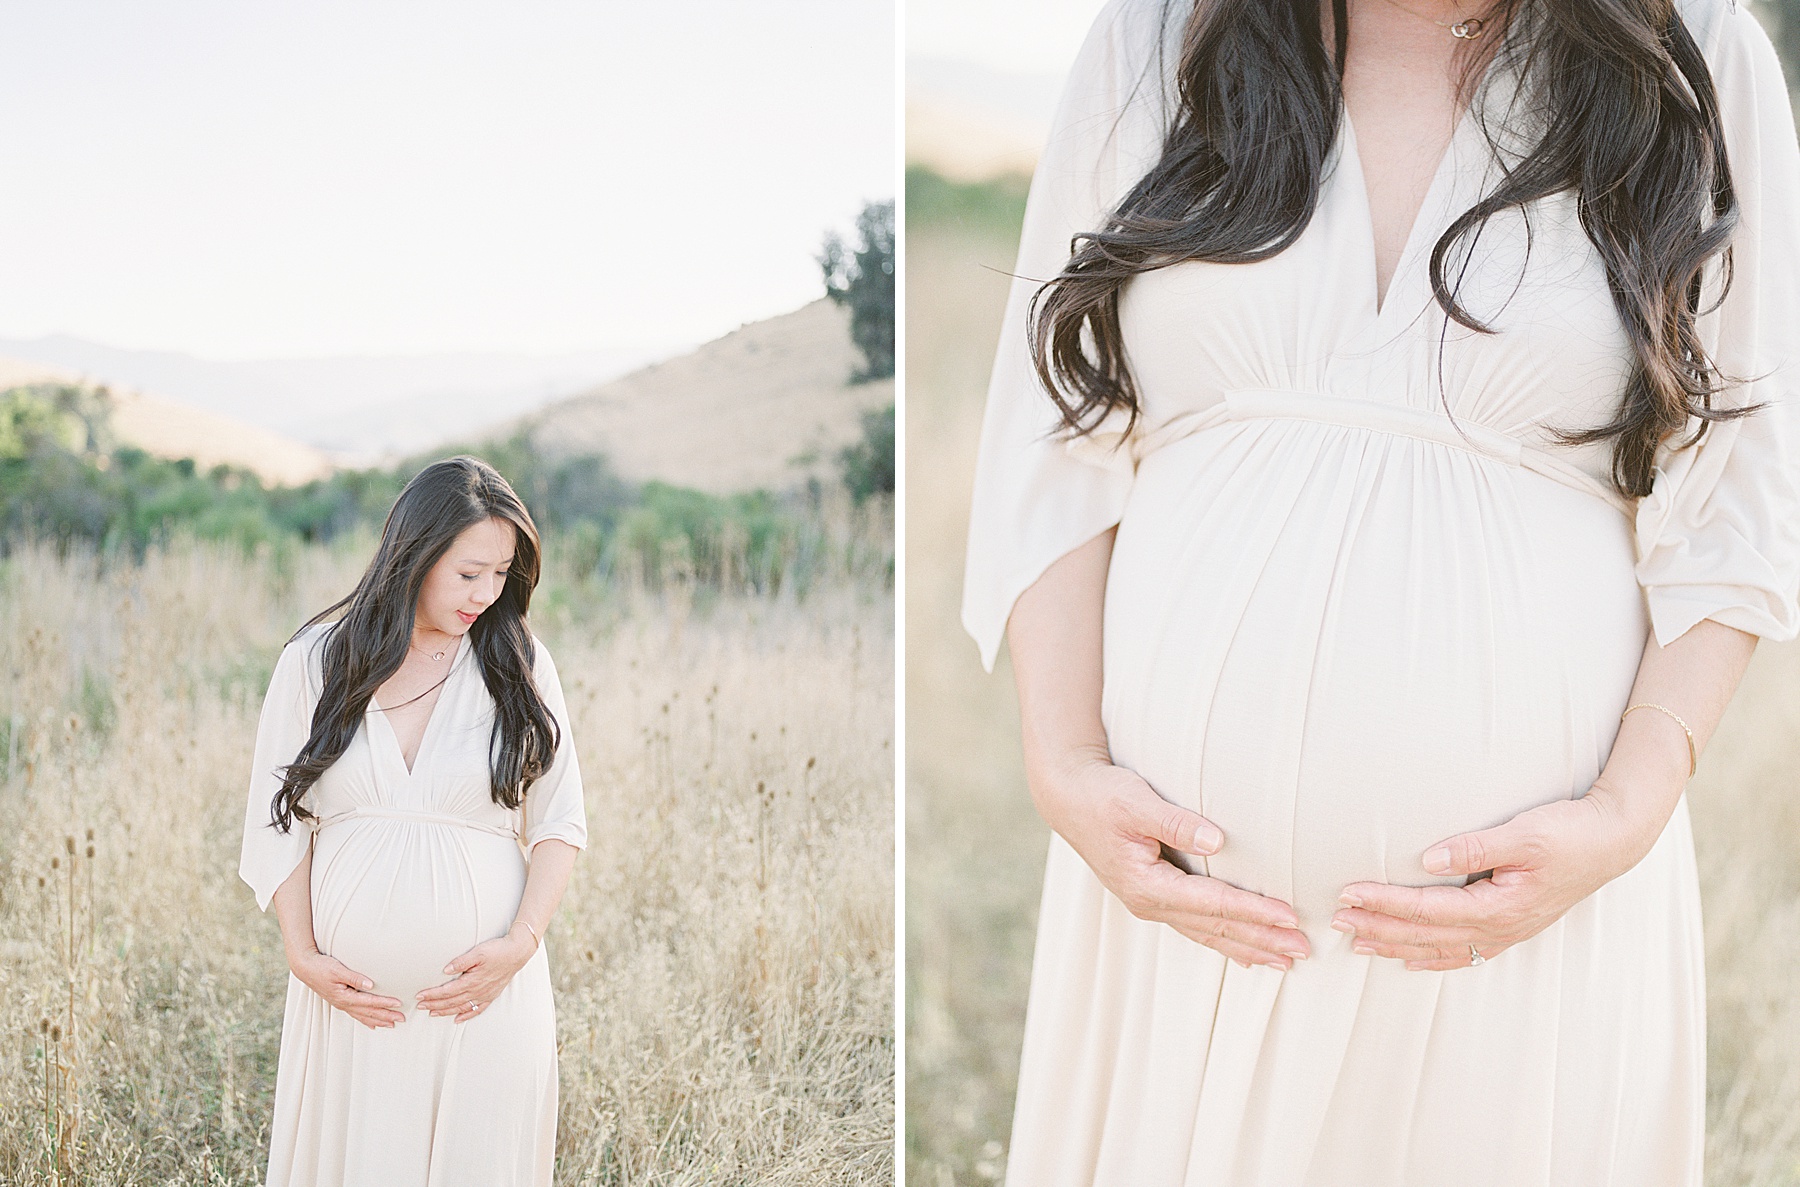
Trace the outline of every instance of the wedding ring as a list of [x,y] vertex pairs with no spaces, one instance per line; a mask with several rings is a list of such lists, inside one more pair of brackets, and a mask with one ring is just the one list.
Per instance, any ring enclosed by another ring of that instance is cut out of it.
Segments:
[[1486,958],[1481,955],[1474,944],[1470,942],[1469,946],[1471,967],[1478,966],[1486,963]]
[[471,999],[466,1007],[473,1011],[479,1010],[480,1004]]

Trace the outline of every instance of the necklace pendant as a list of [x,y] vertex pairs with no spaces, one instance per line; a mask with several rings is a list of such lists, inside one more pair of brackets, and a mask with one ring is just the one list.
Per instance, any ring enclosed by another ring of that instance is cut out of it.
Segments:
[[1483,21],[1477,17],[1472,17],[1449,26],[1450,31],[1455,38],[1472,40],[1479,37],[1483,29]]

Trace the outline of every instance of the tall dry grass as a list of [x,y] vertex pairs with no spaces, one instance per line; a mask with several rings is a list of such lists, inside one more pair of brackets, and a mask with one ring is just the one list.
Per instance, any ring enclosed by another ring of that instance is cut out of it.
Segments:
[[[804,601],[699,590],[676,580],[654,595],[640,586],[585,584],[556,569],[554,558],[532,620],[559,663],[585,778],[591,839],[546,938],[556,993],[562,1083],[558,1184],[879,1184],[892,1179],[892,605],[883,562],[816,584]],[[279,931],[236,876],[245,783],[259,704],[279,646],[305,616],[348,590],[371,548],[369,539],[257,560],[192,545],[153,552],[141,566],[107,566],[26,548],[0,563],[0,734],[0,1184],[252,1184],[262,1182],[286,972]]]
[[[1030,807],[1018,753],[1016,709],[1004,654],[994,676],[983,674],[956,613],[974,450],[1014,245],[1004,234],[912,222],[908,226],[907,785],[907,1180],[921,1187],[990,1183],[1003,1173],[1039,888],[1048,833]],[[1776,1187],[1800,1180],[1800,644],[1764,645],[1689,789],[1701,868],[1707,943],[1709,1056],[1707,1183],[1713,1187]]]

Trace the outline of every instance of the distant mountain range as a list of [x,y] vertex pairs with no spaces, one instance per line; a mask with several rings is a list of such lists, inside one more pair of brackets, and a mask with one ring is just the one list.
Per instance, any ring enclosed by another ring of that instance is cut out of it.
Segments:
[[480,352],[412,356],[247,360],[211,360],[181,353],[122,349],[64,335],[31,339],[0,339],[0,356],[50,366],[93,383],[149,393],[285,436],[322,452],[340,464],[371,465],[416,452],[518,416],[676,351],[666,348],[622,349],[543,356]]
[[525,430],[551,454],[603,453],[622,477],[638,482],[654,479],[718,493],[791,488],[811,478],[835,479],[838,451],[859,438],[861,413],[894,401],[894,381],[851,382],[862,361],[850,338],[848,312],[823,298],[789,314],[750,324],[685,354],[600,382],[624,370],[619,352],[564,356],[555,360],[498,355],[431,356],[421,359],[345,359],[215,362],[178,354],[121,350],[70,338],[0,341],[0,388],[49,381],[108,387],[115,397],[114,427],[120,440],[168,458],[192,457],[204,467],[224,462],[254,470],[273,484],[298,484],[342,466],[378,464],[453,444],[475,446]]

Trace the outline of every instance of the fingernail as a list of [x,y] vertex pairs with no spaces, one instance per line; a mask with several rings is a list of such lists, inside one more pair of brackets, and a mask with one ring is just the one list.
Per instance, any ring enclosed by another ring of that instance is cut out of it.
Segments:
[[1375,951],[1373,947],[1365,943],[1358,943],[1353,946],[1355,953],[1362,955],[1375,955]]
[[1351,923],[1341,917],[1334,917],[1331,923],[1333,929],[1346,934],[1354,934],[1356,929]]
[[1204,822],[1196,828],[1195,841],[1196,849],[1200,852],[1209,854],[1217,850],[1221,847],[1223,840],[1222,832],[1215,826],[1209,822]]
[[1361,908],[1364,904],[1360,897],[1359,897],[1347,891],[1340,895],[1340,903],[1348,907]]
[[454,971],[451,967],[447,967],[442,971],[446,974],[450,974]]
[[1295,949],[1293,950],[1287,950],[1283,953],[1294,960],[1306,959],[1307,953],[1303,950]]
[[1414,962],[1409,961],[1405,963],[1405,968],[1409,971],[1423,971],[1423,966]]
[[1424,857],[1422,864],[1429,873],[1436,874],[1448,874],[1451,869],[1451,861],[1450,852],[1447,847],[1439,846],[1427,852]]
[[373,989],[373,982],[365,979],[362,983],[362,987],[365,991]]

